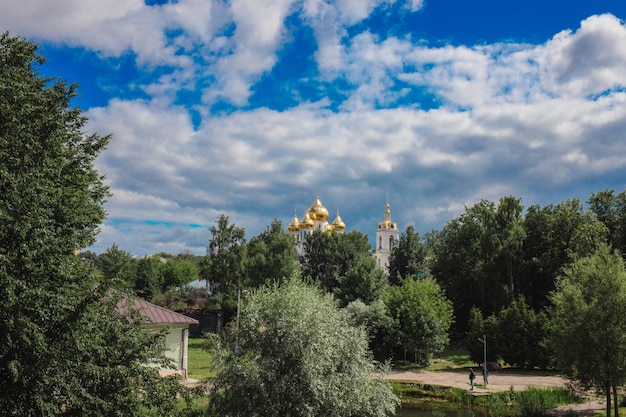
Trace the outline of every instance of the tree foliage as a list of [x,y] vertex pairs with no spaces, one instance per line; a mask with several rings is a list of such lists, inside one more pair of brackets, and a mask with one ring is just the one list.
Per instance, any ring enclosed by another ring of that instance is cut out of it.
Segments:
[[[607,398],[607,417],[611,414],[611,394],[626,383],[626,271],[623,259],[617,250],[613,252],[605,245],[599,249],[591,256],[580,258],[564,269],[563,275],[558,278],[556,290],[552,295],[550,341],[560,368],[585,385],[605,390]],[[617,399],[615,398],[616,412],[617,416]]]
[[396,399],[386,381],[370,379],[374,368],[367,347],[367,336],[362,328],[350,326],[347,312],[337,309],[331,296],[293,279],[278,286],[264,287],[253,292],[244,300],[238,337],[239,354],[228,353],[222,358],[220,370],[215,381],[210,406],[211,413],[221,416],[306,417],[321,416],[385,416],[395,411]]
[[254,288],[258,287],[268,282],[280,282],[292,276],[298,271],[297,260],[297,253],[292,236],[285,232],[282,227],[282,223],[275,218],[270,225],[262,232],[258,235],[250,239],[248,243],[246,266],[246,281],[248,285]]
[[413,226],[408,226],[405,232],[401,234],[400,238],[397,244],[392,248],[389,259],[389,282],[397,286],[401,281],[402,277],[416,276],[426,276],[430,274],[430,268],[428,264],[428,259],[431,254],[428,246],[421,242],[419,234],[414,230]]
[[333,233],[329,234],[316,231],[306,237],[304,245],[304,254],[300,261],[304,278],[317,284],[322,288],[332,293],[339,285],[340,278],[345,276],[361,257],[370,255],[371,248],[366,235],[356,231],[352,231],[345,234]]
[[80,110],[69,106],[77,88],[60,80],[38,76],[38,68],[45,60],[36,53],[37,45],[5,33],[0,36],[0,190],[0,357],[0,409],[5,416],[82,416],[137,415],[140,409],[158,408],[162,415],[170,415],[178,385],[160,378],[155,368],[149,366],[147,360],[156,353],[149,348],[156,340],[138,322],[118,313],[108,280],[96,284],[89,262],[74,255],[74,251],[94,243],[97,229],[105,214],[102,204],[109,191],[92,163],[104,148],[108,138],[83,133],[86,121]]
[[390,311],[391,316],[398,321],[403,345],[406,350],[414,350],[419,356],[418,362],[422,364],[429,364],[433,354],[442,351],[449,342],[448,332],[454,320],[452,302],[448,300],[437,282],[433,279],[408,277],[403,280],[401,286],[392,286],[388,288],[386,303]]

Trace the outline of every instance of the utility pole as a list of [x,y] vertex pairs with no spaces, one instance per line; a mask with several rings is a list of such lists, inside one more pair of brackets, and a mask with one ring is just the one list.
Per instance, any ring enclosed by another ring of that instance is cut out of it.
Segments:
[[486,347],[487,346],[486,342],[486,335],[483,334],[483,338],[478,338],[479,341],[483,343],[483,374],[484,384],[485,388],[487,388],[488,380],[487,372]]

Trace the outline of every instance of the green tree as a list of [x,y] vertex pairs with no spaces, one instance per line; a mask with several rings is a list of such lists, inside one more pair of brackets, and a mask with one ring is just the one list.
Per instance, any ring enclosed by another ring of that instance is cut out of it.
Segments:
[[591,211],[595,214],[599,221],[605,225],[608,231],[608,240],[613,247],[621,252],[623,256],[626,256],[626,191],[615,194],[614,190],[605,190],[591,195],[587,202],[589,204]]
[[134,282],[136,278],[137,268],[137,263],[130,252],[120,249],[116,243],[114,243],[109,247],[99,257],[101,271],[105,279],[111,280],[115,280],[120,288],[130,288],[134,286]]
[[216,224],[210,228],[211,238],[209,242],[209,249],[211,261],[208,265],[208,271],[209,286],[212,292],[219,292],[226,293],[234,291],[236,293],[237,289],[241,289],[246,251],[245,230],[229,222],[229,217],[223,214],[216,220]]
[[315,283],[329,292],[334,292],[339,285],[339,279],[344,276],[356,263],[360,257],[370,255],[371,248],[366,235],[356,231],[352,231],[344,234],[335,233],[329,234],[316,231],[307,236],[304,245],[304,254],[300,259],[303,277],[308,280]]
[[358,326],[362,326],[367,332],[369,336],[369,346],[376,360],[383,362],[387,360],[392,359],[396,351],[402,346],[398,324],[391,316],[387,307],[382,299],[375,300],[370,304],[366,304],[359,299],[349,303],[345,308],[349,315],[353,324]]
[[512,303],[500,311],[497,316],[497,329],[493,335],[496,340],[496,354],[509,364],[518,367],[529,369],[536,367],[546,368],[549,364],[549,353],[545,348],[543,343],[547,333],[547,317],[544,311],[535,312],[525,301],[521,295],[515,299]]
[[416,355],[416,362],[426,365],[430,363],[433,354],[442,351],[449,342],[448,332],[453,322],[453,309],[451,301],[447,299],[439,284],[433,279],[408,277],[403,280],[401,286],[389,286],[385,301],[392,317],[398,321],[404,350],[414,350]]
[[501,274],[496,274],[495,261],[498,246],[496,230],[496,205],[492,202],[483,200],[468,209],[457,218],[447,223],[435,238],[431,237],[436,243],[433,247],[435,251],[435,261],[432,268],[432,273],[445,290],[447,295],[454,300],[454,311],[460,330],[465,331],[471,308],[477,306],[484,315],[489,315],[506,305],[508,297],[507,285],[502,283]]
[[624,261],[618,251],[612,252],[606,244],[591,256],[581,258],[566,267],[557,282],[556,291],[552,294],[551,325],[549,336],[550,345],[556,355],[557,363],[562,370],[586,386],[599,388],[605,392],[607,400],[607,416],[611,416],[611,395],[613,394],[616,417],[618,413],[617,389],[626,383],[626,273]]
[[394,412],[397,401],[388,384],[382,380],[370,379],[374,369],[367,346],[367,336],[363,328],[351,326],[346,312],[337,308],[331,295],[324,295],[317,289],[305,285],[297,279],[292,279],[279,286],[264,287],[249,294],[243,306],[238,340],[239,354],[228,353],[223,357],[213,388],[210,406],[211,414],[225,417],[234,416],[292,417],[337,416],[386,416]]
[[359,255],[354,266],[347,271],[345,275],[339,277],[335,293],[342,306],[347,306],[351,301],[360,300],[367,304],[370,304],[382,298],[388,285],[388,280],[384,271],[376,265],[376,260],[371,256]]
[[38,68],[45,60],[36,53],[37,45],[4,32],[0,37],[0,190],[0,366],[0,410],[7,416],[89,416],[137,415],[141,409],[157,408],[162,416],[171,414],[179,384],[171,379],[162,379],[146,361],[156,353],[149,347],[155,343],[155,337],[142,328],[139,322],[117,313],[117,301],[106,280],[97,284],[89,264],[73,253],[94,243],[97,229],[105,214],[102,204],[109,192],[92,164],[107,142],[107,137],[84,134],[86,120],[80,110],[69,106],[77,88],[60,80],[38,76]]
[[260,234],[250,239],[247,245],[246,272],[246,280],[249,286],[256,288],[268,282],[280,282],[294,275],[298,269],[297,258],[297,252],[294,244],[293,237],[283,231],[281,220],[274,219],[270,225]]
[[524,228],[526,232],[526,237],[523,244],[523,257],[522,278],[518,285],[518,290],[525,298],[527,302],[535,311],[539,311],[550,303],[549,295],[554,289],[557,276],[561,273],[561,269],[577,257],[590,255],[600,243],[606,242],[607,233],[589,212],[585,212],[581,202],[575,198],[558,204],[541,207],[536,205],[529,207],[524,219]]
[[153,256],[141,258],[137,262],[137,270],[134,284],[134,288],[137,295],[142,298],[149,301],[161,290],[162,276],[160,271],[161,265],[159,258]]
[[171,258],[164,263],[161,267],[163,278],[162,290],[164,291],[178,287],[181,287],[197,279],[200,271],[197,265],[193,261],[182,258]]
[[427,261],[430,254],[429,247],[421,241],[419,234],[414,230],[413,226],[408,226],[405,232],[401,234],[399,241],[392,249],[389,259],[389,281],[396,286],[400,283],[402,277],[417,276],[426,276],[430,275],[430,269]]

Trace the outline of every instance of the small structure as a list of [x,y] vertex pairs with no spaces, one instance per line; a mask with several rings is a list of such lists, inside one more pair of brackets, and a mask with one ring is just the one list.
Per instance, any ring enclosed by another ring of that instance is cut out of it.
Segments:
[[[190,325],[198,325],[199,321],[195,319],[148,302],[144,300],[136,298],[134,301],[134,307],[146,320],[145,326],[150,329],[159,330],[166,329],[166,334],[163,348],[166,357],[172,360],[176,369],[164,368],[160,368],[161,375],[179,374],[185,379],[187,378],[188,358],[188,345],[189,329]],[[117,306],[121,311],[124,310],[123,306]]]

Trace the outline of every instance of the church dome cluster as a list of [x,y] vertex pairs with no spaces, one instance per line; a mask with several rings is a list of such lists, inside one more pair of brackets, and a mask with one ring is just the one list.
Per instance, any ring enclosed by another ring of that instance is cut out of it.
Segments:
[[[323,205],[318,195],[316,195],[315,201],[305,212],[303,217],[299,219],[296,213],[287,227],[288,232],[292,235],[299,255],[304,255],[304,245],[307,235],[311,234],[315,231],[330,233],[345,233],[346,226],[340,216],[338,210],[334,220],[329,223],[329,212]],[[387,269],[389,256],[392,250],[399,238],[399,232],[397,224],[391,218],[391,212],[388,197],[385,207],[384,220],[378,223],[378,228],[376,232],[376,247],[374,253],[379,267]]]

